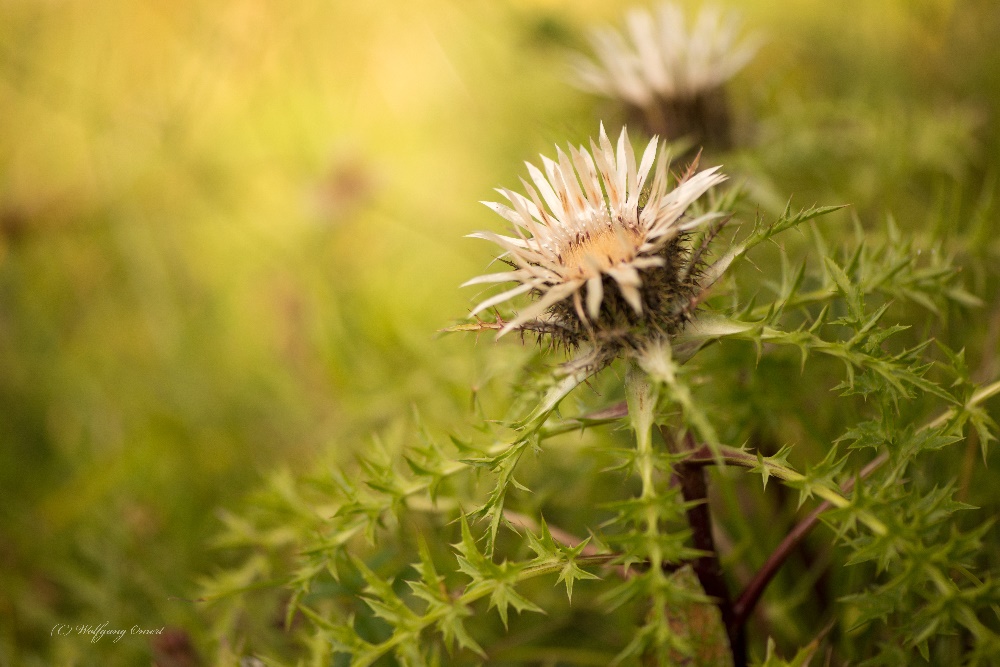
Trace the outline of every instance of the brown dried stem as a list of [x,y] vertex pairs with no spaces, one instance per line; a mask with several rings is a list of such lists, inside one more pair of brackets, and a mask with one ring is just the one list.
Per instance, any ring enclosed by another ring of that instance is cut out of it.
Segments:
[[[704,554],[693,561],[692,566],[706,595],[714,598],[720,611],[728,637],[735,667],[744,667],[747,663],[745,635],[742,631],[742,625],[736,623],[730,594],[727,586],[713,538],[710,509],[707,496],[707,483],[702,464],[698,461],[684,461],[675,464],[674,473],[685,501],[691,505],[687,511],[688,522],[692,531],[692,540],[696,549]],[[693,453],[700,450],[689,433],[685,441],[688,451]],[[674,441],[665,427],[659,426],[661,435],[668,446]]]
[[[821,514],[833,506],[829,501],[823,501],[810,514],[793,528],[771,554],[740,595],[733,607],[733,622],[742,629],[767,586],[790,555],[801,543],[818,522]],[[859,479],[865,479],[888,460],[888,455],[884,452],[866,465],[859,474]],[[855,485],[855,479],[850,479],[840,487],[844,494],[849,493]]]

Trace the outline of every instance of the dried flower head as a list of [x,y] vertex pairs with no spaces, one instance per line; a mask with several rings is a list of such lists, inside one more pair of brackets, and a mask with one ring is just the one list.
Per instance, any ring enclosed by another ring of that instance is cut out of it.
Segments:
[[690,30],[686,26],[683,10],[677,4],[665,3],[656,7],[655,14],[643,9],[633,8],[627,13],[624,34],[606,26],[594,29],[591,36],[596,62],[580,55],[575,66],[575,82],[581,89],[623,101],[645,123],[651,132],[674,138],[690,134],[702,142],[729,144],[729,114],[722,86],[754,56],[760,43],[754,38],[737,40],[741,23],[738,15],[711,7],[702,8]]
[[[533,185],[521,179],[527,196],[505,189],[497,190],[511,205],[483,202],[513,225],[513,237],[484,231],[469,235],[496,243],[505,252],[498,258],[511,266],[511,271],[482,275],[464,284],[516,282],[516,286],[481,302],[471,315],[529,292],[537,298],[502,326],[498,337],[516,328],[551,334],[556,341],[572,346],[588,341],[608,356],[627,348],[634,349],[653,334],[669,336],[677,332],[687,319],[692,298],[697,292],[697,261],[685,241],[686,233],[722,215],[714,212],[686,218],[685,211],[708,189],[726,179],[715,167],[695,174],[693,165],[671,190],[667,156],[656,160],[657,140],[651,139],[638,163],[624,128],[615,149],[601,125],[598,145],[591,141],[591,149],[568,147],[568,154],[557,147],[557,160],[542,157],[543,171],[527,162]],[[645,183],[656,162],[651,186]]]

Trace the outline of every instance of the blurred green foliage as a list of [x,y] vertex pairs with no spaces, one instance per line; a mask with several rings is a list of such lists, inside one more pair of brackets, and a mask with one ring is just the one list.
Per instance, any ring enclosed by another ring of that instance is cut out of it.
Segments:
[[[256,502],[261,478],[349,459],[414,407],[435,424],[453,422],[477,400],[502,404],[515,367],[531,354],[515,345],[434,336],[473,296],[455,287],[490,261],[490,249],[461,235],[491,225],[491,214],[475,202],[514,180],[522,159],[592,134],[598,116],[614,123],[614,110],[565,84],[565,49],[584,45],[584,28],[597,19],[617,20],[618,6],[558,1],[265,4],[262,0],[154,3],[13,0],[0,5],[0,664],[134,664],[199,653],[207,664],[216,655],[224,622],[193,598],[201,576],[237,561],[207,545],[218,529],[220,508]],[[1000,308],[995,184],[1000,168],[1000,52],[994,47],[1000,16],[991,0],[898,0],[890,2],[741,2],[747,23],[765,33],[767,45],[731,88],[742,148],[721,158],[765,212],[780,212],[790,192],[801,203],[852,203],[866,224],[892,213],[903,232],[956,258],[984,307],[947,313],[950,327],[915,330],[966,350],[973,376],[982,381],[999,374]],[[964,459],[941,461],[985,516],[998,509],[996,474],[978,462],[978,444],[971,441]],[[53,637],[53,626],[106,623],[112,628],[175,628],[169,639]],[[810,429],[836,432],[837,414],[817,413],[815,423],[772,424],[768,435],[787,443]],[[789,623],[778,639],[794,643],[805,620],[778,608],[768,616]],[[768,401],[811,402],[791,389],[788,396],[754,396],[766,423]],[[829,238],[853,234],[846,217],[823,228]],[[282,618],[260,620],[281,641]]]

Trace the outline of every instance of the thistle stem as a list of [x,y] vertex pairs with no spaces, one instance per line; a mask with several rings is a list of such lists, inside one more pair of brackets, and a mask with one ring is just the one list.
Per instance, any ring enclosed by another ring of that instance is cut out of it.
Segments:
[[[728,637],[735,667],[744,667],[747,663],[745,635],[742,624],[736,623],[730,594],[723,573],[713,538],[710,511],[707,495],[707,480],[701,464],[682,461],[674,466],[674,472],[685,501],[693,504],[687,511],[687,518],[692,531],[692,538],[695,548],[705,553],[691,564],[705,593],[716,600]],[[666,443],[673,442],[664,427],[660,425],[660,433]],[[694,451],[697,447],[689,434],[686,440],[688,451]]]

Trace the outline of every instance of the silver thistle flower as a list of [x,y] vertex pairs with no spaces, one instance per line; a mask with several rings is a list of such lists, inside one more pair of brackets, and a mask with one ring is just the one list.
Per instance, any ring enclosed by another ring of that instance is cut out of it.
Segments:
[[[689,301],[697,286],[687,247],[681,242],[686,232],[722,215],[710,212],[690,219],[683,216],[691,204],[713,186],[726,179],[717,166],[692,175],[693,169],[670,190],[666,156],[657,157],[657,138],[650,141],[638,163],[624,128],[615,149],[601,124],[598,143],[590,142],[590,148],[568,146],[568,154],[557,147],[557,160],[541,157],[544,171],[526,162],[532,183],[521,180],[527,196],[504,188],[497,191],[510,203],[482,202],[512,224],[513,237],[483,230],[469,236],[494,242],[504,250],[499,259],[509,264],[513,270],[479,276],[462,285],[514,282],[518,285],[479,303],[472,315],[526,293],[533,293],[537,299],[501,327],[498,337],[518,328],[548,333],[571,346],[588,339],[613,354],[624,347],[635,347],[650,331],[670,335],[680,327],[686,314],[681,306]],[[656,163],[651,186],[645,184]]]
[[728,143],[728,111],[722,85],[747,64],[760,46],[757,38],[739,39],[741,21],[734,12],[724,12],[714,7],[704,7],[688,30],[682,8],[675,4],[666,2],[656,7],[655,14],[644,9],[633,8],[626,14],[625,31],[621,33],[609,27],[594,28],[591,38],[596,60],[579,56],[575,63],[575,83],[581,89],[622,101],[634,111],[641,111],[641,118],[651,132],[675,138],[683,134],[695,134],[697,139]]

